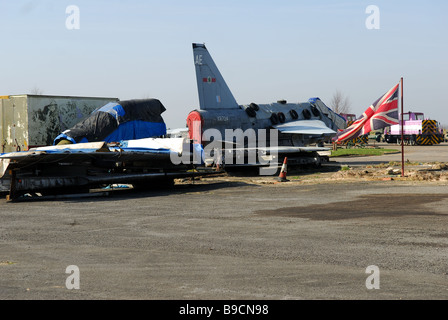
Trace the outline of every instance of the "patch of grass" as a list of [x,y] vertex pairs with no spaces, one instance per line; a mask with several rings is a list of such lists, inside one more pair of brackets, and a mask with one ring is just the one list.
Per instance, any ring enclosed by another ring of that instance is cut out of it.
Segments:
[[334,157],[353,156],[377,156],[385,154],[399,152],[398,150],[394,149],[382,149],[358,148],[356,149],[340,149],[336,150],[331,153],[330,157]]

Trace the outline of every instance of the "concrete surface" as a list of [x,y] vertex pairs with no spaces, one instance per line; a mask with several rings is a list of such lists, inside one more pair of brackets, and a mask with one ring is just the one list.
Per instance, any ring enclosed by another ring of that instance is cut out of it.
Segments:
[[[287,174],[291,182],[274,183],[276,177],[220,177],[176,185],[172,191],[138,192],[131,190],[120,190],[106,197],[10,203],[0,199],[0,299],[265,299],[281,300],[320,299],[448,299],[448,181],[374,180],[352,177],[348,179],[334,178],[339,168],[323,172],[311,171]],[[408,155],[416,160],[429,158],[434,161],[446,160],[446,145],[434,147],[420,147]],[[338,159],[333,164],[386,162],[388,156],[362,158]],[[79,289],[67,289],[66,280],[74,274],[66,273],[66,268],[73,265],[79,268]],[[373,281],[380,289],[367,289],[366,284],[373,275],[380,275]],[[378,267],[379,274],[365,271],[371,265]]]
[[[404,146],[404,160],[411,162],[448,162],[448,143],[445,142],[438,145],[430,146]],[[358,165],[375,164],[389,162],[401,162],[402,158],[400,145],[383,143],[374,143],[377,147],[385,149],[396,149],[397,153],[386,154],[381,156],[369,157],[346,157],[334,158],[332,159],[342,164]],[[370,142],[369,146],[373,146],[374,144]]]

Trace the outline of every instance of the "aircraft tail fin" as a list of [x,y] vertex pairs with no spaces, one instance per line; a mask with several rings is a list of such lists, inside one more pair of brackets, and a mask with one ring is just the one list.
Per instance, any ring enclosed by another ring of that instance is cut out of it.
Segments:
[[204,110],[211,109],[227,109],[238,108],[238,105],[234,97],[218,69],[204,44],[193,43],[193,51],[199,97],[200,109]]

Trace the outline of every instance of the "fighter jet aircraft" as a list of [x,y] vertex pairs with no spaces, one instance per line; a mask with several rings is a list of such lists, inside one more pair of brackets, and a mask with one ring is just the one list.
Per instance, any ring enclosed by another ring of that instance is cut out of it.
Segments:
[[[272,133],[271,129],[275,129],[278,134],[278,138],[274,146],[271,140],[267,138],[267,144],[257,144],[258,149],[268,153],[274,150],[279,155],[279,161],[283,160],[280,155],[295,154],[298,163],[314,163],[319,165],[322,160],[316,152],[330,149],[321,147],[325,141],[330,141],[332,137],[336,135],[337,129],[345,129],[345,120],[329,108],[318,98],[311,98],[308,102],[298,103],[288,103],[282,99],[274,103],[264,104],[252,103],[245,105],[238,104],[204,44],[193,43],[193,50],[197,81],[200,109],[191,111],[187,118],[187,122],[190,138],[197,143],[201,143],[205,146],[211,142],[204,139],[204,132],[208,129],[215,129],[222,135],[224,144],[230,144],[237,145],[236,148],[248,148],[247,143],[243,146],[234,139],[231,141],[225,140],[226,130],[231,129],[240,129],[244,131],[251,129],[258,133],[262,128]],[[195,127],[195,123],[200,123],[200,131]],[[289,161],[294,159],[288,157]]]

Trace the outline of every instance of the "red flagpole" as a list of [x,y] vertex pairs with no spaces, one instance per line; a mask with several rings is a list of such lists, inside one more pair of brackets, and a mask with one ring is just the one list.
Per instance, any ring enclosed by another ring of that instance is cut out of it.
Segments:
[[401,176],[404,177],[404,143],[403,124],[403,77],[401,77],[401,119],[400,124],[401,130],[401,147],[402,161],[402,165]]

